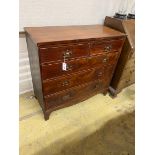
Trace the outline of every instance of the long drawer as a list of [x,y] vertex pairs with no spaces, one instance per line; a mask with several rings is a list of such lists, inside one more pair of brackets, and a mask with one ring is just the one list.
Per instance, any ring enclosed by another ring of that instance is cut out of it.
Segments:
[[45,102],[47,110],[49,108],[61,106],[68,103],[69,102],[76,101],[78,99],[82,100],[84,97],[101,92],[103,92],[105,88],[106,89],[103,82],[101,81],[96,81],[85,85],[81,85],[77,87],[71,88],[73,89],[68,89],[68,90],[57,93],[53,95],[47,96],[45,96]]
[[117,52],[115,53],[104,54],[100,55],[86,58],[75,59],[67,61],[66,62],[67,66],[67,70],[66,71],[62,70],[62,62],[51,63],[43,64],[41,66],[41,75],[43,80],[44,80],[52,78],[59,76],[70,74],[76,72],[77,72],[91,68],[92,68],[96,67],[100,65],[109,66],[114,65],[117,61],[118,57],[118,53]]
[[89,55],[89,44],[87,43],[80,43],[78,44],[71,44],[56,46],[43,47],[39,48],[40,62],[41,63],[54,61],[63,60],[65,56],[66,59],[82,57],[85,57]]
[[93,81],[98,79],[102,79],[106,84],[106,78],[104,77],[109,75],[107,74],[106,76],[106,68],[105,70],[104,66],[100,66],[102,67],[86,70],[87,71],[82,71],[75,74],[72,74],[65,76],[60,77],[53,79],[43,81],[43,91],[44,95],[48,95],[59,91],[63,90],[79,85]]

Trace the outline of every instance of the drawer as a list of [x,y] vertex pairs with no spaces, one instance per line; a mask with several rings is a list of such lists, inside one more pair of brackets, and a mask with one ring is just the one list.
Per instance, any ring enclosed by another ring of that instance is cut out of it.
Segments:
[[102,53],[117,52],[121,50],[119,49],[121,49],[124,42],[124,39],[119,39],[115,40],[103,40],[94,42],[91,44],[90,53],[92,55],[100,54]]
[[80,44],[73,44],[69,45],[71,44],[64,46],[59,46],[43,47],[39,49],[40,63],[55,61],[59,60],[63,60],[65,56],[65,59],[69,59],[74,58],[88,56],[89,54],[89,45],[86,43],[82,43]]
[[65,91],[60,92],[56,94],[48,96],[45,97],[45,102],[47,110],[49,108],[61,106],[70,102],[74,102],[74,101],[78,100],[78,102],[85,98],[87,96],[91,95],[95,94],[94,95],[100,92],[103,92],[105,87],[102,81],[95,81],[97,82],[93,82],[85,85],[81,85],[77,87],[75,87],[71,89],[69,89]]
[[67,70],[66,71],[62,70],[62,62],[53,63],[47,64],[49,63],[41,65],[41,75],[43,80],[44,80],[52,78],[63,75],[71,74],[72,73],[77,72],[91,68],[93,68],[102,65],[106,66],[109,65],[114,65],[116,62],[118,58],[118,54],[116,53],[111,53],[107,54],[102,54],[102,55],[79,59],[71,60],[66,61],[67,66]]
[[80,85],[81,84],[87,83],[98,79],[103,79],[105,75],[104,73],[104,69],[105,70],[103,66],[102,67],[90,70],[85,70],[87,71],[80,72],[76,74],[71,74],[67,76],[60,77],[55,79],[47,80],[43,81],[43,91],[44,95],[47,95],[60,91],[76,86]]
[[79,59],[66,61],[67,66],[67,70],[66,71],[62,70],[62,62],[53,63],[41,65],[41,75],[43,80],[56,77],[59,76],[66,75],[71,73],[80,71],[86,69],[88,69],[88,59],[86,58],[83,58]]

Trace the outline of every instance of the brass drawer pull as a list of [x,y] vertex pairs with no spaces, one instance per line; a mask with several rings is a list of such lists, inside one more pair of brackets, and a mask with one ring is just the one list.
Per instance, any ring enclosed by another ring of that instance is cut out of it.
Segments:
[[111,51],[112,47],[112,45],[109,45],[104,47],[104,51],[109,52]]
[[72,95],[68,94],[62,97],[63,102],[64,101],[68,100],[71,96]]
[[64,52],[63,55],[66,59],[67,58],[71,57],[72,53],[72,51],[68,50]]
[[69,81],[65,80],[62,84],[62,86],[66,86],[69,85]]
[[67,92],[69,93],[67,94],[63,96],[62,95],[62,100],[65,101],[75,96],[76,94],[76,92],[72,91],[71,92]]
[[103,73],[101,70],[98,74],[98,77],[100,77],[104,74]]
[[66,69],[66,71],[68,71],[72,70],[72,65],[67,64]]
[[104,63],[108,62],[108,58],[104,58],[103,60],[103,64]]

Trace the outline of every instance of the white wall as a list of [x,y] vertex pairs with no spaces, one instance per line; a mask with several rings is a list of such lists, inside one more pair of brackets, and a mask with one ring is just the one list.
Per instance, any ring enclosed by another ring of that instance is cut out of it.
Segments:
[[102,24],[103,20],[106,15],[112,15],[118,10],[119,4],[121,0],[21,0],[20,2],[19,9],[20,17],[19,15],[20,22],[19,20],[20,26],[20,30],[23,30],[24,25],[25,26],[34,26],[53,25],[65,25],[96,24]]
[[25,37],[21,37],[19,40],[19,93],[21,94],[26,92],[31,91],[33,90],[32,81],[31,75],[29,62],[28,55],[27,47]]
[[[80,25],[99,24],[103,24],[103,23],[105,16],[113,16],[116,11],[117,11],[120,4],[118,3],[122,0],[22,0],[20,1],[19,10],[20,15],[19,17],[20,21],[19,22],[20,31],[22,31],[24,26],[38,26],[59,25]],[[20,90],[19,89],[20,94],[29,91],[33,89],[32,84],[29,63],[28,59],[27,48],[25,38],[19,38],[19,43],[20,67],[19,65],[20,70],[19,74]]]

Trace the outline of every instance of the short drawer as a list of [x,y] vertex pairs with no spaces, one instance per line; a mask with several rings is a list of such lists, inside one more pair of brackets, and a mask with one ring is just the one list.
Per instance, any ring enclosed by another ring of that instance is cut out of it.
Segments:
[[70,74],[70,75],[57,78],[43,81],[43,91],[44,95],[48,95],[54,93],[70,88],[76,86],[93,81],[99,79],[104,79],[105,73],[104,75],[104,70],[105,70],[103,66],[99,67],[101,68],[97,68],[93,69],[80,72],[76,74]]
[[49,108],[55,107],[62,106],[70,102],[71,104],[71,102],[79,100],[79,101],[90,95],[97,94],[95,93],[103,92],[105,87],[103,82],[101,81],[95,81],[97,82],[90,83],[86,85],[81,85],[77,87],[75,87],[71,89],[69,89],[65,91],[63,91],[53,95],[45,96],[45,102],[47,110]]
[[93,55],[104,53],[115,52],[121,51],[120,50],[122,47],[124,40],[125,39],[119,39],[115,40],[104,40],[93,42],[90,49],[90,54]]
[[91,68],[95,68],[95,67],[103,65],[104,66],[108,66],[115,65],[115,62],[116,64],[118,58],[118,54],[116,53],[110,53],[108,54],[104,54],[96,56],[92,56],[92,57],[78,59],[66,61],[67,66],[67,70],[66,71],[62,70],[62,62],[53,63],[49,63],[41,65],[41,75],[43,80],[49,79],[52,78],[59,76],[70,74],[76,72],[77,72]]
[[55,61],[62,60],[63,60],[65,56],[65,59],[67,59],[81,57],[88,56],[89,54],[89,45],[86,43],[83,43],[79,44],[73,44],[69,45],[71,44],[64,46],[56,46],[46,47],[42,47],[39,49],[40,63]]

